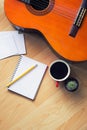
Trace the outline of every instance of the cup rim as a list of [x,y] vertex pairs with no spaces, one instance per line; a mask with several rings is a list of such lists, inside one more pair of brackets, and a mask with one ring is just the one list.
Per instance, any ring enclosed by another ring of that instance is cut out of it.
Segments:
[[[51,63],[49,67],[49,74],[52,79],[56,81],[64,81],[65,80],[69,77],[70,73],[70,67],[68,63],[66,61],[62,60],[58,59],[60,60],[56,60]],[[65,77],[61,79],[57,79],[52,76],[50,72],[50,69],[54,63],[57,63],[55,62],[60,62],[64,63],[67,67],[68,68],[68,72],[66,76]]]

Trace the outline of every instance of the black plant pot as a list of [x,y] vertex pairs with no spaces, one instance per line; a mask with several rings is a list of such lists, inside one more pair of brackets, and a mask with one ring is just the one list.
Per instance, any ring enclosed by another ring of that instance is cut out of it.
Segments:
[[79,86],[79,83],[77,79],[72,77],[70,77],[64,81],[64,85],[65,87],[68,91],[73,92],[77,90]]

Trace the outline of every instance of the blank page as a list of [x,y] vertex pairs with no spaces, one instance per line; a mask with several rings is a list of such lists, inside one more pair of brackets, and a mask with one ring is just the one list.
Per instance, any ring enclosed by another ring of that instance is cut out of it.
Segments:
[[18,54],[26,54],[26,51],[24,38],[24,34],[19,34],[18,31],[8,31],[10,34],[10,36],[11,34],[15,42],[16,46],[18,50]]
[[4,35],[0,37],[0,59],[2,59],[16,54],[17,56],[18,52],[18,51],[14,41],[12,37],[8,34],[9,35]]

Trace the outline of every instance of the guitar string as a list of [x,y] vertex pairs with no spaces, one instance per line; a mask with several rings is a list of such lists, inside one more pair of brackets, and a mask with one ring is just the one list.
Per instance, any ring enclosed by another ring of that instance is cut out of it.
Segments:
[[[76,18],[78,8],[76,11],[75,9],[71,11],[70,10],[69,12],[70,8],[66,8],[63,6],[56,6],[56,4],[54,10],[53,8],[53,13],[59,15],[59,16],[63,16],[63,17],[68,19],[74,21],[75,17]],[[36,3],[38,2],[34,1],[35,4],[38,4]],[[72,11],[72,15],[71,13]],[[41,5],[42,5],[42,4],[41,3]],[[39,5],[38,6],[39,8]]]
[[[77,10],[72,10],[71,12],[73,13],[70,13],[69,9],[70,10],[69,8],[66,8],[62,6],[56,6],[55,4],[55,8],[53,10],[54,13],[60,15],[61,15],[72,20],[74,19],[76,14],[77,14],[76,11]],[[35,1],[33,2],[39,6],[36,7],[40,7],[41,6],[37,4],[37,1]],[[66,11],[67,14],[65,14]],[[44,3],[46,3],[45,1]],[[41,5],[42,5],[42,4],[41,3]],[[59,11],[59,12],[58,13],[58,11]],[[64,12],[64,13],[63,14],[63,12]]]
[[[57,13],[55,13],[56,10],[54,8],[53,13],[64,16],[65,17],[71,19],[69,20],[73,20],[75,17],[76,11],[72,11],[73,13],[72,12],[72,16],[71,18],[71,14],[69,10],[69,9],[61,7],[58,7],[57,9]],[[74,12],[75,12],[75,13],[74,14]]]
[[[39,3],[39,5],[37,4],[38,2],[37,1],[32,2],[36,5],[36,3],[38,8],[39,7],[43,5],[45,5],[45,3],[49,3],[45,1],[44,2],[42,5],[42,3]],[[70,13],[70,9],[71,8],[65,8],[66,7],[59,5],[61,6],[57,6],[55,5],[56,10],[55,8],[56,12],[57,10],[56,9],[60,7],[67,9]],[[74,10],[71,11],[72,12],[73,11],[74,13]],[[50,6],[51,6],[51,5],[50,4]],[[76,10],[75,11],[76,13]],[[71,14],[72,14],[72,13],[71,12]]]
[[[73,10],[70,12],[69,10],[71,9],[60,7],[59,7],[55,9],[54,7],[53,12],[53,13],[57,15],[64,16],[65,18],[69,18],[70,20],[74,20],[75,16],[76,18],[77,13],[78,12]],[[72,13],[71,14],[71,12],[72,12]]]
[[[71,9],[67,8],[66,8],[62,6],[57,6],[55,4],[55,7],[53,11],[54,13],[62,16],[66,18],[68,18],[72,20],[74,20],[77,14],[77,11],[75,10],[70,11],[73,13],[71,14],[69,10]],[[37,7],[43,6],[42,5],[42,3],[39,3],[39,6],[37,3],[38,3],[37,1],[33,1],[33,3],[38,5]],[[50,1],[46,2],[48,1],[44,1],[43,5],[44,5]],[[67,14],[63,13],[65,10]],[[60,7],[61,8],[62,7],[62,9],[57,9]],[[63,12],[58,12],[58,11],[62,11]],[[56,9],[55,10],[55,8],[56,8]],[[67,15],[67,16],[66,17],[66,15]],[[72,16],[71,17],[71,15],[72,15]]]

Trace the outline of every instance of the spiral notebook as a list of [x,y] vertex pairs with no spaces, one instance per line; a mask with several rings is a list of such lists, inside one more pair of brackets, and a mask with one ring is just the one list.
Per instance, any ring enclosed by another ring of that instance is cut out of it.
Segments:
[[34,100],[38,91],[42,80],[46,70],[47,66],[47,65],[42,63],[30,58],[23,55],[21,55],[15,71],[12,77],[12,81],[13,80],[23,73],[25,71],[30,67],[37,64],[37,67],[35,68],[27,74],[13,84],[7,89],[9,90],[25,97],[30,99]]

